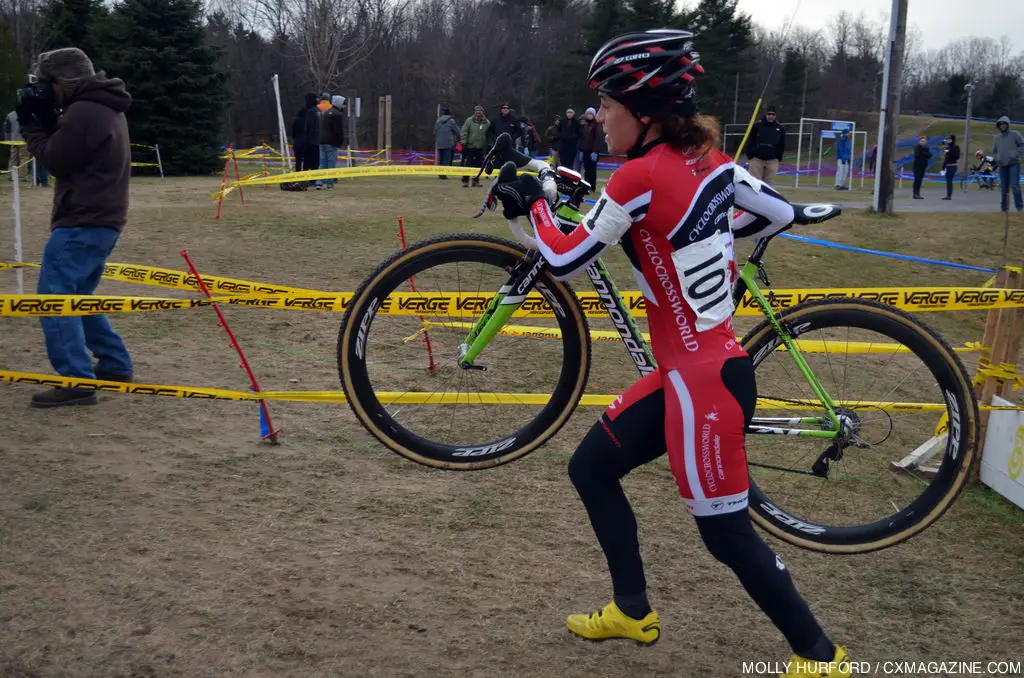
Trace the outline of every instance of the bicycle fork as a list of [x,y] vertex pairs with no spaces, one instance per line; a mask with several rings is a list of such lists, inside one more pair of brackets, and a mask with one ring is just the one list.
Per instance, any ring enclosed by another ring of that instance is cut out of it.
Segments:
[[460,358],[459,365],[464,369],[485,370],[486,366],[474,365],[474,361],[521,306],[535,286],[556,312],[562,310],[544,286],[536,282],[547,266],[543,257],[538,251],[532,251],[512,269],[508,280],[491,300],[481,317],[476,321],[464,341],[460,346]]

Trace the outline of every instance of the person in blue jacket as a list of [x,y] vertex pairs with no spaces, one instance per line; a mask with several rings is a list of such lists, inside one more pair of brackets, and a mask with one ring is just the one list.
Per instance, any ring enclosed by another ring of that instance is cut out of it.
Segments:
[[836,148],[837,167],[835,185],[835,190],[850,190],[846,184],[850,174],[850,170],[852,155],[852,147],[849,130],[843,130],[837,141]]

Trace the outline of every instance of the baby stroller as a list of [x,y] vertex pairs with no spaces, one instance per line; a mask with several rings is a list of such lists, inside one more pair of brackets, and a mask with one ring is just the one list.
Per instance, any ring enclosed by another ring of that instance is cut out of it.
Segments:
[[979,190],[995,190],[997,182],[997,176],[995,172],[995,166],[994,159],[990,156],[985,155],[980,149],[975,154],[978,161],[978,165],[969,167],[970,171],[968,181],[973,181],[977,183]]

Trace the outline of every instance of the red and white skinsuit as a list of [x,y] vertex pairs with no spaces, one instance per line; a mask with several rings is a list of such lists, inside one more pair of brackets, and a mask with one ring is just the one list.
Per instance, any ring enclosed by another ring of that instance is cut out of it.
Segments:
[[[770,236],[793,222],[794,210],[783,197],[733,163],[726,155],[714,149],[702,157],[661,144],[621,166],[612,176],[600,198],[572,233],[564,234],[558,227],[546,200],[535,201],[529,215],[537,233],[540,250],[558,278],[571,277],[614,244],[622,242],[646,301],[653,349],[660,368],[634,384],[607,409],[600,421],[617,446],[621,444],[609,425],[631,408],[664,408],[664,438],[649,431],[635,431],[645,445],[664,445],[681,495],[695,516],[711,516],[747,509],[748,476],[744,446],[744,412],[724,364],[731,359],[746,357],[736,338],[732,323],[732,284],[736,277],[733,238]],[[730,224],[729,210],[736,206],[744,211]]]

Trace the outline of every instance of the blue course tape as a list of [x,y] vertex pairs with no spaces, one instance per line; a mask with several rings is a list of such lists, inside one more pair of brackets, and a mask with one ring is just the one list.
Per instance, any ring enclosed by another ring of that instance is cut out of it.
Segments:
[[[783,233],[782,237],[805,243],[849,251],[932,265],[990,273],[995,273],[996,269],[987,268],[929,259],[908,255],[856,247],[821,239],[793,234]],[[585,199],[585,203],[593,204],[597,202],[589,199]]]
[[902,260],[960,269],[991,273],[997,270],[987,268],[929,259],[908,255],[856,247],[830,241],[805,236],[783,233],[782,237],[802,242],[843,250],[875,255]]

